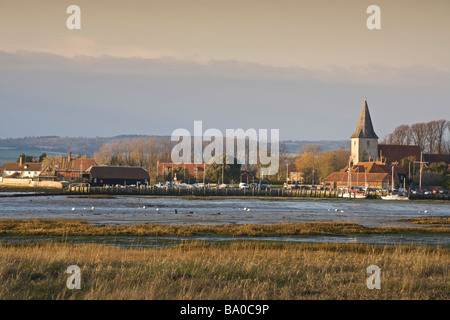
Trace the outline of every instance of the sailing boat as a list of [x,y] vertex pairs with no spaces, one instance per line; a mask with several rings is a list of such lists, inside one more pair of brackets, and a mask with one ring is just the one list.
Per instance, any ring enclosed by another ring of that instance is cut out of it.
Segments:
[[[406,196],[398,193],[394,193],[392,191],[390,195],[380,197],[384,200],[409,200],[409,197]],[[391,189],[394,190],[394,166],[392,166],[392,184]]]
[[348,171],[348,184],[346,192],[343,193],[342,197],[345,198],[354,198],[354,194],[352,195],[351,191],[350,193],[351,187],[351,161],[349,158],[349,163],[347,173]]
[[[356,189],[353,193],[351,190],[351,169],[350,162],[349,160],[348,175],[348,186],[346,192],[341,196],[344,198],[349,198],[362,199],[367,198],[367,196],[365,192],[361,192],[357,190]],[[357,180],[358,178],[358,173],[356,173],[357,175]],[[358,185],[358,184],[359,183],[355,184]]]
[[364,165],[365,177],[365,190],[364,192],[360,192],[359,190],[354,193],[355,198],[358,199],[363,199],[367,198],[367,174],[365,166]]

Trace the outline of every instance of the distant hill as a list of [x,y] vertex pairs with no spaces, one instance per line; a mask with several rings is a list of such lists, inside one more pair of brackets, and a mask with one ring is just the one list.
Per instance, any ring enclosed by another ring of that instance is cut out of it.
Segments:
[[329,150],[333,150],[342,148],[349,149],[350,147],[350,140],[328,140],[316,141],[296,140],[288,140],[280,142],[285,144],[290,154],[296,154],[298,149],[307,144],[310,144],[320,146],[323,151]]
[[92,156],[94,152],[99,150],[102,145],[109,142],[118,141],[125,139],[131,139],[137,137],[146,137],[148,136],[132,135],[120,135],[122,136],[108,137],[95,137],[91,138],[85,137],[66,137],[50,136],[32,137],[16,138],[0,139],[0,163],[16,161],[20,154],[24,153],[28,155],[38,156],[43,153],[47,153],[47,155],[65,155],[70,151],[73,155],[82,154],[88,156]]
[[[90,157],[105,143],[127,139],[146,137],[154,137],[156,136],[134,135],[120,135],[112,137],[68,137],[50,136],[32,137],[16,138],[0,139],[0,166],[5,162],[11,162],[16,161],[20,154],[24,153],[28,155],[38,156],[43,153],[50,155],[65,155],[70,151],[73,155],[82,154]],[[342,147],[346,148],[350,148],[350,140],[344,140],[310,141],[287,140],[280,142],[285,144],[290,154],[295,154],[304,144],[312,144],[320,146],[324,150],[331,150],[338,149]]]

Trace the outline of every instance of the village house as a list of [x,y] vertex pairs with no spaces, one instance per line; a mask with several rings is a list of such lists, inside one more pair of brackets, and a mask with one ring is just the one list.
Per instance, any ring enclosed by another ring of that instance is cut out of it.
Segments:
[[[403,166],[397,164],[389,165],[383,162],[377,162],[360,162],[356,165],[352,165],[349,170],[348,165],[340,171],[333,173],[324,179],[324,186],[335,189],[349,186],[363,188],[363,187],[379,189],[391,188],[392,182],[392,177],[393,177],[394,185],[401,183],[406,177],[406,173]],[[392,168],[395,174],[392,176]]]
[[292,171],[290,172],[289,173],[289,178],[288,180],[294,183],[303,183],[303,179],[302,174],[304,173],[296,171]]
[[67,157],[62,157],[58,159],[57,163],[54,164],[45,168],[39,176],[39,180],[43,181],[48,180],[67,180],[80,179],[87,174],[88,169],[92,166],[96,166],[97,164],[94,159],[90,158],[78,158],[72,159],[71,151],[70,153],[69,151]]
[[163,180],[167,177],[173,168],[177,167],[181,168],[192,177],[197,180],[203,179],[203,176],[205,172],[205,164],[203,163],[182,163],[178,164],[172,163],[163,163],[157,162],[157,177]]
[[3,169],[2,178],[33,179],[39,176],[43,169],[43,163],[27,162],[23,163],[21,156],[18,162],[6,162]]

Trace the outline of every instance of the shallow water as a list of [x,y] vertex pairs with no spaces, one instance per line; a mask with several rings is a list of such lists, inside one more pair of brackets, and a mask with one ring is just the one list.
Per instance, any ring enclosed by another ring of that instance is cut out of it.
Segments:
[[[34,218],[65,218],[84,219],[95,224],[120,225],[142,223],[177,224],[181,225],[196,224],[270,224],[284,222],[302,222],[327,221],[354,222],[364,226],[409,226],[413,224],[396,221],[400,219],[435,216],[450,217],[450,204],[442,202],[393,201],[361,199],[275,199],[271,200],[226,198],[208,200],[171,197],[143,197],[121,196],[111,199],[71,198],[59,195],[53,196],[0,197],[0,219],[11,218],[17,219]],[[289,241],[306,241],[337,242],[393,243],[397,242],[449,244],[449,237],[445,235],[403,237],[395,234],[395,236],[346,237],[333,237],[329,239],[323,236],[305,237],[288,237]],[[284,238],[278,237],[275,239],[284,242]],[[243,210],[248,207],[250,211]],[[151,244],[150,238],[147,243]]]
[[[72,198],[60,196],[46,196],[8,197],[0,198],[0,219],[9,218],[66,218],[85,219],[96,223],[111,224],[157,223],[164,224],[208,224],[251,223],[268,224],[286,222],[334,221],[354,222],[366,226],[403,226],[411,224],[395,221],[399,219],[435,216],[450,217],[450,204],[439,202],[391,201],[360,199],[362,200],[336,199],[279,199],[269,200],[228,198],[207,200],[170,197],[138,197],[122,196],[110,199]],[[247,207],[252,211],[243,211]]]

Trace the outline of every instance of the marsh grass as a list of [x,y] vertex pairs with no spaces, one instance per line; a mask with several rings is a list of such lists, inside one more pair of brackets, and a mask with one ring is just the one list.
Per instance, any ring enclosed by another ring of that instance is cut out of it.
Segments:
[[446,225],[450,224],[450,218],[448,217],[423,217],[419,218],[400,219],[397,221],[405,222],[409,222],[415,224],[425,224],[442,225]]
[[[324,299],[449,299],[449,253],[447,249],[409,246],[372,246],[357,244],[314,244],[250,242],[237,242],[216,244],[196,241],[161,249],[125,249],[95,245],[73,245],[61,243],[0,244],[0,299],[217,299],[273,299],[277,300]],[[81,268],[81,290],[69,290],[66,286],[67,275],[64,271],[73,263]],[[370,290],[366,287],[367,267],[374,264],[381,268],[381,290]]]
[[34,236],[38,235],[51,236],[163,236],[193,236],[206,235],[251,236],[255,237],[293,235],[352,235],[424,233],[446,233],[450,232],[448,225],[436,225],[417,227],[365,227],[355,223],[339,222],[286,223],[272,224],[268,225],[250,224],[236,225],[232,224],[222,225],[173,225],[151,224],[140,224],[116,226],[98,225],[93,225],[84,220],[66,219],[1,219],[0,224],[0,235],[23,235]]

